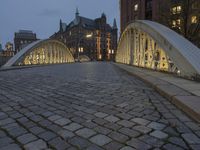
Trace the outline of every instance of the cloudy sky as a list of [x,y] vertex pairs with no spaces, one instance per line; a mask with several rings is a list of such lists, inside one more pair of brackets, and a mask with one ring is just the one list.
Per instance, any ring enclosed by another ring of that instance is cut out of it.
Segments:
[[31,30],[37,34],[38,38],[42,39],[47,38],[51,35],[58,30],[60,17],[64,22],[69,23],[73,19],[75,15],[75,10],[78,6],[80,13],[80,15],[83,16],[94,19],[100,16],[103,11],[106,14],[108,19],[108,23],[112,24],[114,18],[116,18],[119,26],[119,0],[0,0],[0,42],[4,45],[8,41],[13,42],[14,33],[20,29]]

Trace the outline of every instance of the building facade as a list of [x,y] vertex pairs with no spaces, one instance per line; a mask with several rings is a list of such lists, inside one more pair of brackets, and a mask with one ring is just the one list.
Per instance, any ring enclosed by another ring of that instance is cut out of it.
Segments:
[[88,18],[83,17],[79,15],[78,9],[77,9],[74,20],[68,24],[64,23],[60,20],[60,27],[59,31],[50,37],[50,38],[59,40],[60,41],[64,43],[70,50],[74,57],[75,58],[79,58],[79,56],[84,56],[84,55],[88,56],[91,60],[114,60],[116,51],[117,49],[117,41],[118,37],[117,33],[118,31],[117,27],[116,20],[114,20],[112,28],[107,22],[107,19],[105,14],[103,13],[101,17],[93,20]]
[[135,20],[141,19],[142,20],[150,20],[161,23],[161,24],[165,25],[174,30],[180,34],[181,34],[196,45],[200,47],[200,0],[120,0],[120,6],[121,28],[121,33],[123,32],[127,25],[131,22]]
[[20,51],[20,50],[29,44],[37,40],[38,40],[36,34],[31,31],[27,30],[19,30],[19,32],[16,32],[14,36],[14,40],[15,50],[16,53]]

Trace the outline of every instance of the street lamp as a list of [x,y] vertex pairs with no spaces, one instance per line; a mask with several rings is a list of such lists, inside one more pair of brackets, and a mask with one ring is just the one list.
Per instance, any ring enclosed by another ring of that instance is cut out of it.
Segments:
[[91,33],[92,34],[83,35],[81,38],[79,35],[78,47],[78,61],[80,61],[80,57],[79,56],[80,56],[80,52],[83,52],[83,48],[84,47],[80,48],[80,43],[82,39],[86,38],[90,39],[88,38],[92,38],[93,34]]

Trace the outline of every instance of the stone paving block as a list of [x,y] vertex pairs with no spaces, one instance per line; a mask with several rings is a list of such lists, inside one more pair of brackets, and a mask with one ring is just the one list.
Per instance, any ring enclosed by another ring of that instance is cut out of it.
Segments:
[[108,116],[105,118],[104,119],[110,122],[114,123],[120,120],[120,119],[114,116],[110,115],[111,116]]
[[118,113],[120,114],[116,114],[116,116],[122,119],[128,120],[132,118],[133,116],[130,115],[126,113]]
[[154,147],[160,148],[165,142],[166,141],[163,141],[154,137],[147,135],[142,135],[144,136],[140,136],[139,139],[144,142],[148,144],[153,146]]
[[60,138],[56,137],[58,138],[55,138],[49,141],[48,144],[52,147],[57,150],[65,150],[71,146],[66,142]]
[[15,143],[14,142],[11,138],[7,137],[2,137],[4,138],[0,138],[0,147],[5,147],[3,146],[10,145],[11,143]]
[[17,137],[17,141],[21,143],[22,144],[26,144],[36,140],[38,138],[32,134],[24,134],[24,135]]
[[16,144],[9,144],[9,145],[1,147],[1,150],[21,150],[20,146]]
[[53,115],[47,118],[50,119],[48,120],[54,121],[59,119],[62,118],[61,116],[57,115]]
[[56,137],[57,135],[54,133],[50,131],[45,131],[47,132],[44,132],[38,135],[39,137],[46,141],[48,141]]
[[101,118],[96,118],[92,121],[99,125],[104,125],[104,124],[108,123],[108,121]]
[[124,143],[129,139],[129,137],[120,133],[116,132],[111,132],[108,136],[113,139],[119,142]]
[[140,125],[138,126],[134,126],[133,129],[140,132],[144,134],[146,134],[152,131],[152,129],[145,126]]
[[100,146],[102,146],[106,144],[107,144],[112,141],[112,139],[104,135],[100,134],[97,135],[91,138],[90,139],[91,142]]
[[96,134],[96,132],[95,131],[88,128],[84,128],[82,129],[81,129],[75,132],[76,134],[82,137],[87,138],[88,138]]
[[148,150],[152,148],[153,147],[137,139],[133,138],[131,140],[127,142],[127,145],[134,147],[136,149],[141,150],[139,149],[144,150]]
[[183,134],[181,135],[187,143],[192,144],[200,144],[200,138],[198,138],[195,134],[189,133],[185,133],[187,134]]
[[101,134],[107,135],[107,134],[111,132],[111,130],[100,126],[96,126],[94,129],[95,131],[100,133]]
[[18,137],[19,136],[27,133],[27,130],[21,127],[17,127],[19,128],[14,128],[8,131],[9,134],[14,137]]
[[83,126],[77,123],[72,122],[72,123],[66,126],[64,126],[64,128],[71,131],[75,131],[83,127]]
[[3,126],[8,124],[13,123],[16,121],[10,118],[5,118],[7,119],[0,120],[0,126]]
[[92,128],[90,129],[97,127],[95,126],[99,126],[98,125],[90,120],[85,121],[87,122],[82,123],[82,125],[88,128]]
[[91,145],[90,141],[89,143],[88,140],[84,139],[80,137],[75,137],[71,139],[68,141],[68,142],[73,145],[77,147],[79,148],[77,149],[81,149],[81,150],[86,148],[90,146],[88,145]]
[[36,135],[41,133],[46,131],[42,128],[37,126],[36,126],[34,127],[33,127],[29,129],[32,133]]
[[124,146],[124,145],[118,142],[113,141],[104,146],[105,149],[108,150],[118,150],[122,147]]
[[200,144],[196,144],[198,145],[191,145],[189,146],[193,149],[191,150],[200,150]]
[[74,133],[67,130],[60,130],[58,133],[62,138],[66,140],[75,136]]
[[109,115],[107,114],[102,112],[98,112],[94,114],[95,116],[100,118],[104,118]]
[[151,122],[147,127],[157,130],[161,130],[165,128],[166,126],[166,125],[156,122]]
[[168,136],[169,135],[161,131],[157,130],[152,132],[151,131],[150,135],[157,138],[162,139],[166,139]]
[[64,126],[70,123],[71,121],[69,119],[63,118],[61,118],[55,121],[54,122],[59,125],[62,126]]
[[5,132],[0,130],[0,138],[6,137],[6,133]]
[[142,118],[134,118],[130,120],[141,125],[145,125],[144,126],[150,123],[150,121]]
[[124,127],[132,127],[136,124],[135,123],[125,120],[121,120],[116,123]]
[[119,150],[137,150],[135,148],[127,146],[123,147]]
[[162,147],[166,150],[184,150],[184,149],[175,145],[171,144],[167,144]]
[[128,103],[124,102],[125,103],[118,104],[117,107],[121,107],[121,108],[125,107],[129,105]]
[[185,149],[188,149],[188,147],[184,141],[183,139],[176,137],[170,137],[168,140],[168,141],[181,147]]
[[138,131],[127,128],[122,128],[118,131],[130,137],[136,137],[140,135],[141,133],[138,132]]
[[39,140],[26,144],[24,147],[25,150],[40,150],[48,148],[47,147],[46,141],[45,143],[44,141],[40,139],[41,140]]

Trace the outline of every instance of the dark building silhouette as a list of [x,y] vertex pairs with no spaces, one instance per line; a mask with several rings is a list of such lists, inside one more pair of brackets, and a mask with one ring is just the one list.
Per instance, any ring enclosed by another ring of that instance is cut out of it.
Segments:
[[129,23],[135,20],[151,20],[165,25],[182,35],[196,45],[200,47],[200,0],[120,0],[120,13],[121,27],[120,32],[122,33],[126,27]]
[[73,21],[68,24],[64,23],[60,19],[60,27],[59,31],[50,37],[50,38],[59,40],[60,41],[64,43],[70,50],[75,58],[78,58],[80,54],[81,55],[85,55],[89,57],[90,59],[95,60],[114,60],[115,55],[117,48],[117,41],[118,37],[117,33],[118,31],[117,27],[116,20],[114,20],[112,28],[107,22],[107,19],[105,14],[103,13],[100,18],[92,19],[86,18],[79,15],[79,13],[78,8],[76,11],[75,18]]
[[31,31],[27,30],[19,30],[19,32],[16,32],[14,38],[15,51],[16,53],[18,52],[23,48],[29,44],[37,40],[37,38],[36,34]]

